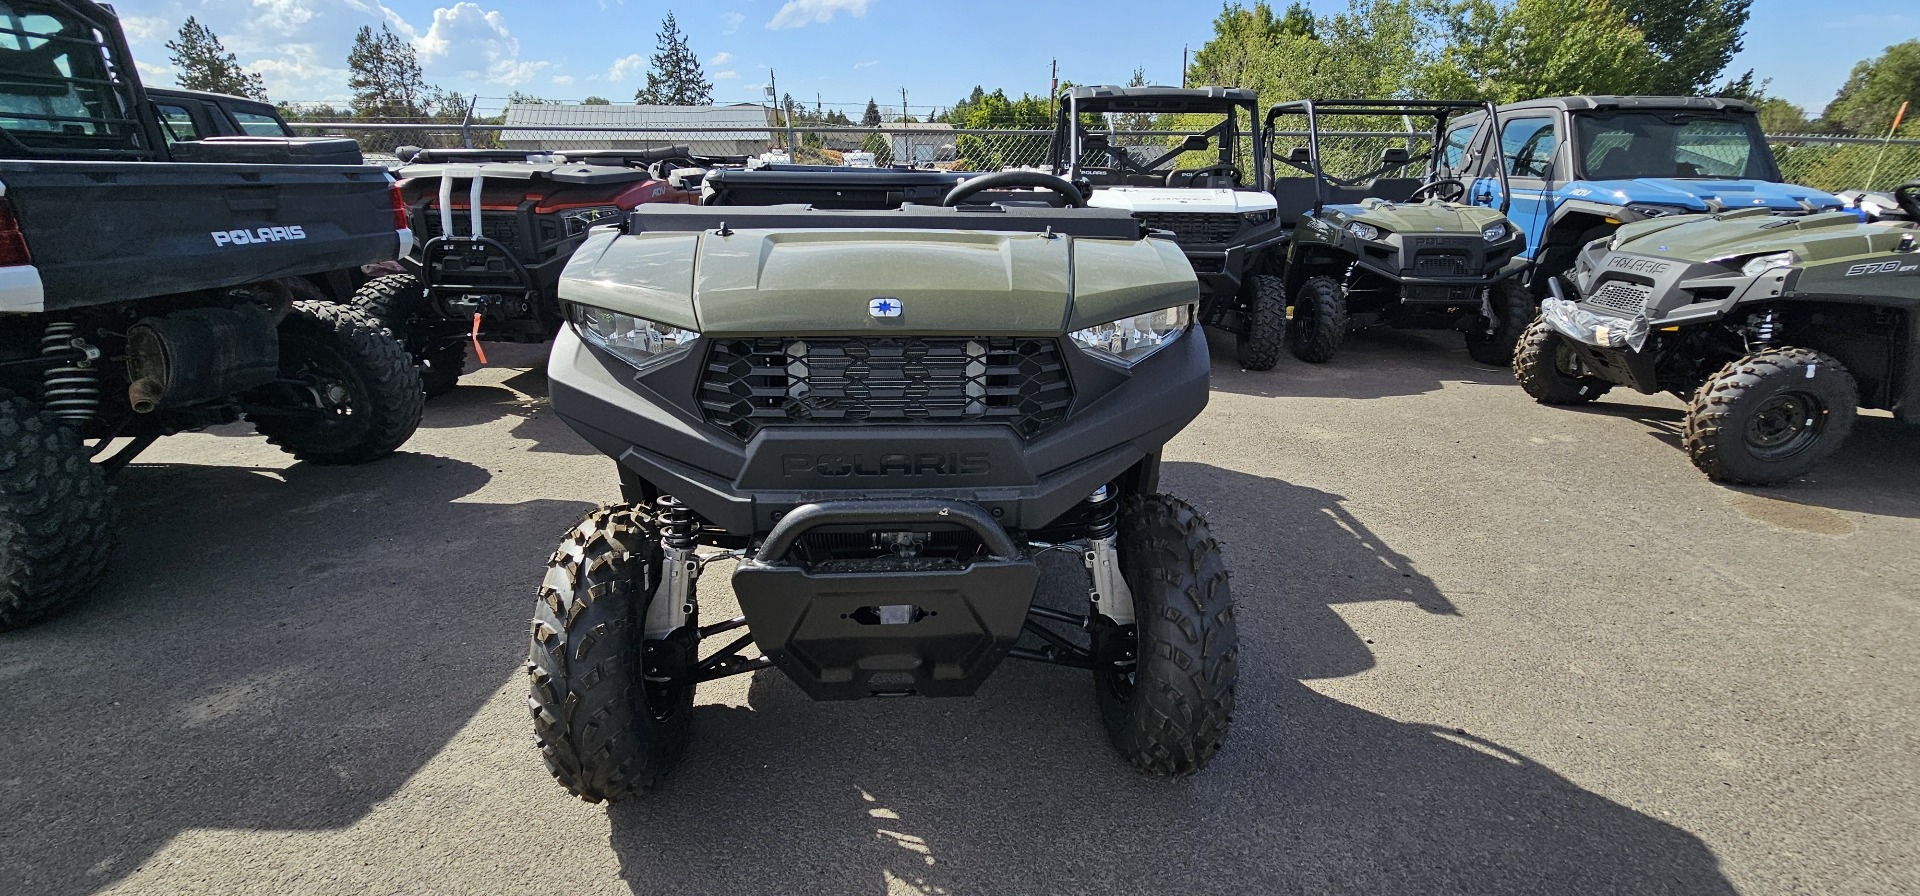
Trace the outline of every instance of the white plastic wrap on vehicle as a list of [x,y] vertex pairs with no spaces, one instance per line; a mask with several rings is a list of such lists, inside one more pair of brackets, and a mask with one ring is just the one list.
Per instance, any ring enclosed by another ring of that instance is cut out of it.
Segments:
[[1541,314],[1550,326],[1565,337],[1596,347],[1637,351],[1643,348],[1650,330],[1649,322],[1643,314],[1630,319],[1595,314],[1581,308],[1573,301],[1549,298],[1542,301]]

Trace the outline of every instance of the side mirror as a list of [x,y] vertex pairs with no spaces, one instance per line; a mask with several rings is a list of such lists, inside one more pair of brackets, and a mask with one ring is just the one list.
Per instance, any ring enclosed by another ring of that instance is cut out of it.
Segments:
[[1181,148],[1182,152],[1199,152],[1206,151],[1210,145],[1208,138],[1203,135],[1188,135],[1182,140]]

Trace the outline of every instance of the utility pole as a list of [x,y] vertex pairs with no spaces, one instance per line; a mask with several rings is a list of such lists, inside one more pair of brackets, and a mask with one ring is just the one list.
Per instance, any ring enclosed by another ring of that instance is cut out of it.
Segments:
[[1057,57],[1052,61],[1051,78],[1049,97],[1049,120],[1055,119],[1057,112],[1056,107],[1059,89],[1058,68]]
[[776,104],[785,114],[785,131],[786,147],[790,161],[797,161],[794,146],[794,139],[791,110],[785,108],[785,104],[781,102],[773,69],[769,69],[769,79],[768,94],[770,102]]
[[[900,121],[900,134],[902,138],[902,143],[909,166],[913,165],[913,146],[912,135],[907,126],[910,115],[908,107],[908,92],[904,85],[901,89],[902,97],[902,117]],[[901,160],[895,159],[896,163]]]
[[1184,90],[1188,85],[1187,81],[1188,75],[1188,60],[1189,48],[1183,45],[1183,59],[1181,69],[1181,86]]

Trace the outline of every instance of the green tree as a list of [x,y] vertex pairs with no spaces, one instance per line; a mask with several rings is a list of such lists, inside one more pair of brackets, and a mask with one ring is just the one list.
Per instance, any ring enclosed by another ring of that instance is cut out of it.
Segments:
[[712,104],[712,82],[707,80],[697,57],[690,48],[671,11],[668,11],[657,37],[657,51],[652,57],[646,85],[636,92],[635,103],[688,106]]
[[517,90],[509,91],[507,99],[508,104],[535,104],[558,105],[560,101],[543,98],[535,95],[523,93]]
[[1490,0],[1461,0],[1450,7],[1443,27],[1447,41],[1438,61],[1422,78],[1425,87],[1440,96],[1509,102],[1532,97],[1571,94],[1645,94],[1662,92],[1658,85],[1665,62],[1653,54],[1644,35],[1624,12],[1604,0],[1570,3],[1559,0],[1520,0],[1506,5]]
[[[1741,50],[1751,0],[1634,0],[1617,4],[1627,22],[1641,31],[1651,55],[1662,62],[1645,76],[1648,92],[1661,95],[1690,95],[1706,91],[1723,72],[1732,57]],[[1580,4],[1563,3],[1571,8]]]
[[877,127],[881,122],[881,115],[876,101],[871,96],[861,120],[861,126],[866,127]]
[[866,136],[862,141],[861,150],[875,155],[875,165],[884,166],[892,164],[892,150],[890,141],[883,134],[873,133]]
[[181,88],[245,96],[264,101],[268,99],[259,74],[248,71],[239,64],[234,54],[226,50],[216,34],[190,15],[179,30],[177,39],[166,42],[173,64],[178,71],[175,79]]
[[581,100],[581,104],[586,105],[608,105],[612,104],[609,99],[595,95],[586,97],[585,99]]
[[425,82],[414,48],[384,24],[376,34],[370,26],[362,26],[357,33],[348,57],[348,86],[353,95],[352,108],[357,117],[424,117],[429,89]]
[[1815,129],[1804,108],[1777,97],[1764,97],[1758,103],[1759,119],[1762,130],[1768,134],[1784,134],[1807,133]]
[[1848,79],[1821,116],[1830,126],[1849,133],[1884,134],[1903,102],[1910,102],[1909,122],[1920,116],[1920,39],[1912,39],[1886,48],[1880,56],[1862,61],[1854,67]]

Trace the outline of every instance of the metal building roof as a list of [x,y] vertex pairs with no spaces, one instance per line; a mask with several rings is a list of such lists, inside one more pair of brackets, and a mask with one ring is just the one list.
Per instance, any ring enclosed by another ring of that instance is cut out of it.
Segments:
[[[756,103],[721,106],[672,106],[625,104],[592,105],[535,103],[511,103],[504,111],[502,141],[574,141],[624,139],[641,139],[684,143],[696,141],[770,139],[769,111]],[[593,127],[607,130],[548,130],[541,126],[566,128]],[[743,128],[755,130],[708,130],[712,128]]]

